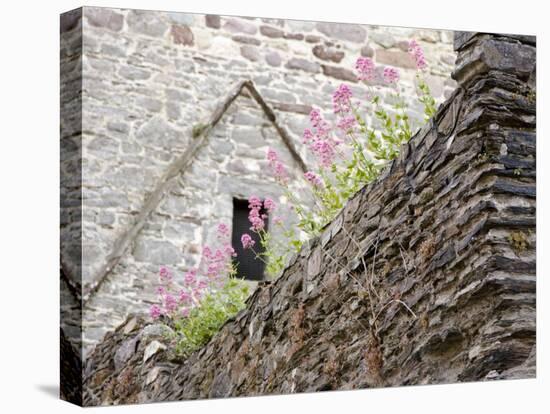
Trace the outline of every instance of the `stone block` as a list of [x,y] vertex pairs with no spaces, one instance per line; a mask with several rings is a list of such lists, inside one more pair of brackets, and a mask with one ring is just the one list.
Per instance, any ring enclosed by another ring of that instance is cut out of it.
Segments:
[[257,47],[256,47],[249,45],[244,45],[240,47],[240,52],[243,57],[253,62],[259,61],[261,57]]
[[413,57],[407,52],[399,50],[393,50],[377,49],[376,52],[376,62],[387,65],[409,69],[416,69],[416,64]]
[[133,251],[133,256],[136,261],[150,263],[158,265],[173,265],[179,263],[181,259],[181,254],[178,248],[173,244],[167,241],[155,240],[157,239],[139,237],[136,241],[134,250]]
[[123,26],[123,15],[111,9],[105,8],[92,8],[84,7],[84,15],[91,26],[97,27],[106,28],[113,31],[120,31]]
[[355,83],[358,82],[357,77],[353,71],[343,67],[339,67],[327,65],[322,65],[323,73],[324,75],[332,77],[337,79]]
[[340,63],[345,56],[344,52],[335,48],[325,46],[321,45],[316,45],[312,50],[313,54],[317,57],[322,60],[335,62],[336,63]]
[[177,25],[173,24],[171,28],[171,34],[174,44],[180,44],[184,46],[194,46],[194,38],[192,30],[187,26],[181,25]]
[[336,23],[318,22],[316,25],[317,30],[324,34],[330,38],[338,40],[360,43],[365,42],[367,33],[365,29],[361,26],[353,24]]
[[266,53],[265,58],[266,62],[271,66],[275,67],[279,67],[281,65],[282,61],[280,54],[276,51],[269,51],[271,52]]
[[284,65],[289,69],[296,69],[305,71],[311,73],[318,73],[320,70],[320,65],[314,62],[301,58],[292,58]]
[[260,33],[265,36],[267,37],[274,38],[282,38],[284,35],[284,31],[280,29],[269,26],[262,25],[261,27],[260,25]]
[[151,11],[135,10],[130,10],[127,19],[129,31],[153,37],[162,37],[169,30],[169,25],[160,19],[160,14]]
[[221,20],[219,15],[205,15],[205,23],[207,27],[215,29],[219,29],[221,26]]
[[256,34],[258,30],[255,24],[248,22],[248,21],[236,18],[231,18],[227,20],[223,26],[224,29],[232,33],[243,33],[247,34],[252,35]]

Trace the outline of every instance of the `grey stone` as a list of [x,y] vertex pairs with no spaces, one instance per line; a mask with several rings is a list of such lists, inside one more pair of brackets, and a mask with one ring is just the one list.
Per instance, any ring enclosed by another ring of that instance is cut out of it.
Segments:
[[216,15],[205,15],[205,22],[206,26],[211,28],[218,29],[221,27],[221,21],[220,16]]
[[309,43],[319,43],[321,39],[320,38],[319,36],[313,35],[306,35],[305,37],[305,41]]
[[123,26],[123,16],[113,10],[106,8],[92,8],[84,7],[84,15],[87,19],[88,23],[92,26],[106,28],[113,31],[120,31]]
[[259,53],[258,48],[250,45],[244,45],[240,47],[240,51],[242,56],[247,59],[254,62],[258,61],[261,57]]
[[232,33],[245,33],[251,35],[257,34],[257,28],[254,24],[244,20],[236,18],[229,18],[223,26],[224,29]]
[[155,340],[150,343],[149,343],[145,349],[143,359],[143,363],[147,362],[150,358],[159,352],[166,349],[166,346],[158,341]]
[[315,29],[316,24],[317,23],[308,21],[290,20],[285,20],[286,26],[291,29],[291,31],[311,32],[311,31]]
[[114,364],[116,370],[120,370],[129,359],[135,354],[137,346],[139,342],[139,338],[140,337],[136,336],[132,338],[127,340],[121,344],[114,355]]
[[267,37],[274,38],[282,38],[284,35],[284,31],[280,29],[269,26],[262,25],[261,27],[260,25],[260,33],[265,36]]
[[266,52],[265,58],[266,62],[271,66],[278,67],[281,65],[282,61],[280,54],[276,51],[271,51],[267,53]]
[[296,96],[291,93],[286,91],[269,88],[261,88],[261,92],[265,99],[287,103],[292,103],[296,102]]
[[343,51],[334,48],[328,47],[321,45],[316,45],[312,50],[314,55],[320,59],[333,62],[338,63],[344,58],[345,54]]
[[357,77],[354,72],[346,68],[327,65],[322,65],[324,75],[332,77],[338,79],[351,82],[357,83]]
[[126,57],[126,50],[115,45],[105,43],[101,45],[101,53],[105,55],[117,57]]
[[362,47],[360,52],[361,56],[366,57],[373,57],[375,52],[374,53],[374,49],[371,46],[367,45],[366,45]]
[[145,80],[151,78],[151,73],[144,69],[132,66],[124,66],[120,68],[119,73],[122,76],[130,80]]
[[158,265],[172,265],[180,262],[181,254],[175,245],[167,241],[163,241],[139,237],[137,240],[133,253],[134,259],[138,261],[150,263]]
[[192,14],[183,13],[179,12],[168,12],[167,14],[171,20],[178,24],[188,26],[192,26],[195,22],[195,16]]
[[128,133],[129,129],[129,128],[128,124],[124,122],[114,121],[111,121],[107,122],[107,129],[111,131],[118,132],[124,134]]
[[182,139],[181,134],[160,117],[156,116],[151,119],[139,128],[135,135],[136,140],[142,144],[151,145],[158,145],[166,147],[174,147],[178,141]]
[[362,27],[358,25],[350,24],[336,23],[318,22],[316,25],[317,30],[329,37],[334,39],[353,42],[360,43],[365,41],[366,37],[366,30]]
[[236,41],[237,42],[246,44],[251,45],[259,46],[261,43],[259,40],[253,37],[246,36],[240,35],[234,35],[236,36],[232,36],[232,40]]
[[378,49],[376,52],[376,62],[392,66],[404,68],[412,69],[416,68],[416,64],[414,58],[407,52],[392,50]]
[[115,220],[115,215],[112,213],[106,212],[104,211],[99,214],[97,222],[98,224],[106,226],[111,226],[114,224]]
[[153,37],[162,37],[169,30],[169,25],[163,21],[157,18],[156,13],[151,11],[134,10],[130,10],[127,17],[127,23],[130,31]]
[[320,65],[314,62],[301,58],[291,58],[286,64],[285,66],[290,69],[296,69],[305,71],[311,73],[318,73],[320,70]]
[[265,142],[259,130],[259,129],[246,128],[241,128],[233,131],[231,137],[234,142],[239,143],[245,144],[253,148],[257,148],[265,145]]
[[60,21],[60,32],[63,33],[68,32],[79,26],[79,24],[81,21],[82,13],[82,9],[75,9],[61,14]]
[[283,37],[288,40],[300,40],[298,41],[304,40],[304,35],[300,33],[285,33]]
[[142,107],[151,112],[157,113],[158,112],[162,109],[163,105],[162,101],[148,97],[142,97],[137,100],[139,106]]
[[369,33],[369,40],[371,40],[375,43],[387,49],[392,47],[396,45],[396,41],[394,37],[390,34],[386,32],[372,31],[374,32]]

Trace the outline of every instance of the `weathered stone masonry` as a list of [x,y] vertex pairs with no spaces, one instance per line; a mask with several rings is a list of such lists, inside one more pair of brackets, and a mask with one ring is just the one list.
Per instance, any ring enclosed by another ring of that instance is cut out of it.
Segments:
[[[439,110],[430,124],[417,134],[378,180],[360,191],[319,237],[308,244],[275,282],[262,284],[248,300],[247,308],[227,323],[208,344],[185,361],[170,360],[158,325],[151,325],[139,317],[132,317],[97,346],[86,363],[84,404],[88,405],[253,395],[511,378],[527,378],[535,376],[536,346],[535,307],[536,264],[535,247],[536,177],[535,38],[524,36],[457,33],[454,45],[459,54],[454,77],[460,86]],[[376,294],[367,295],[364,286],[371,281]]]
[[[400,70],[406,97],[414,97],[414,64],[407,52],[407,40],[414,38],[420,41],[426,52],[430,67],[427,79],[438,102],[449,96],[456,84],[450,77],[455,58],[451,43],[451,32],[443,31],[313,22],[84,7],[67,16],[62,23],[63,43],[62,66],[68,69],[67,76],[62,72],[62,85],[75,75],[79,83],[80,108],[77,129],[62,128],[63,141],[78,146],[81,188],[74,187],[82,201],[62,208],[62,229],[81,229],[81,242],[66,244],[63,250],[64,275],[83,295],[83,340],[86,353],[109,330],[119,325],[132,312],[145,312],[156,298],[154,292],[159,264],[170,265],[180,276],[199,260],[201,247],[212,239],[211,229],[220,221],[231,222],[231,197],[245,198],[254,193],[280,198],[280,191],[265,171],[266,146],[273,146],[288,161],[294,175],[302,174],[266,113],[248,93],[240,94],[209,134],[208,144],[197,153],[190,166],[173,180],[155,209],[144,218],[152,197],[166,173],[194,143],[193,135],[210,117],[235,84],[249,80],[276,117],[278,125],[286,131],[308,167],[312,164],[300,141],[312,105],[331,112],[330,95],[341,82],[349,83],[359,100],[365,93],[352,72],[358,56],[372,56],[381,69],[388,64]],[[421,107],[411,99],[411,116],[421,118]],[[75,164],[68,162],[66,173],[74,172]],[[381,94],[386,96],[390,91],[381,85]]]

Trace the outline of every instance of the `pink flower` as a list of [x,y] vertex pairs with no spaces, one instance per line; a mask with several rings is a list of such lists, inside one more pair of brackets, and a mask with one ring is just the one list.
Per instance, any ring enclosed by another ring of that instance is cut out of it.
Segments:
[[244,249],[248,249],[253,247],[255,245],[255,241],[252,239],[250,235],[245,233],[241,237],[241,242]]
[[191,297],[189,293],[184,290],[181,290],[179,293],[179,302],[182,303],[186,303],[190,301]]
[[375,65],[371,58],[359,57],[356,62],[356,69],[358,72],[358,79],[364,81],[370,81],[374,79],[375,71]]
[[265,198],[264,202],[264,206],[268,212],[272,212],[274,211],[276,207],[276,203],[270,198]]
[[344,114],[350,112],[351,108],[351,99],[353,95],[351,89],[347,85],[341,84],[333,94],[332,101],[333,99],[333,110],[335,114]]
[[225,254],[229,257],[236,257],[236,253],[232,245],[228,244],[224,246],[224,250]]
[[413,57],[415,59],[415,63],[418,70],[422,70],[426,69],[427,65],[427,64],[423,50],[419,44],[418,44],[414,39],[409,42],[409,52]]
[[203,249],[202,253],[203,257],[207,259],[211,257],[212,255],[212,251],[210,247],[208,246],[204,246]]
[[288,173],[286,169],[280,160],[276,151],[270,148],[267,153],[267,158],[270,166],[274,173],[275,179],[282,184],[285,185],[288,183]]
[[264,217],[259,213],[262,207],[262,201],[256,196],[251,196],[248,201],[249,201],[249,205],[250,211],[248,216],[249,220],[252,225],[251,230],[258,232],[264,229],[265,227]]
[[218,226],[217,230],[218,234],[218,237],[223,238],[225,238],[229,236],[229,227],[224,223],[220,223]]
[[192,293],[193,297],[197,300],[200,300],[203,296],[203,291],[199,289],[193,289]]
[[322,166],[325,167],[329,167],[332,165],[335,154],[334,144],[330,142],[326,139],[322,140],[320,139],[316,141],[311,145],[311,150],[316,154],[319,159]]
[[307,181],[311,183],[314,187],[322,187],[323,185],[321,178],[313,172],[309,171],[304,174],[304,175]]
[[202,280],[200,281],[199,282],[197,288],[201,290],[203,290],[207,288],[208,284],[206,281]]
[[306,144],[307,144],[313,140],[314,140],[314,135],[310,128],[308,128],[304,130],[303,137],[303,143]]
[[187,307],[185,307],[181,309],[181,315],[184,317],[188,317],[190,312],[190,309]]
[[150,316],[155,320],[159,318],[162,314],[162,310],[161,309],[158,305],[155,304],[151,306],[149,312]]
[[399,72],[394,68],[389,67],[385,67],[383,73],[384,81],[388,84],[395,84],[398,82],[400,75],[399,77]]
[[164,297],[164,305],[168,313],[172,313],[177,309],[178,305],[176,299],[172,294],[168,293],[166,293]]
[[166,289],[162,286],[158,286],[156,290],[157,294],[161,295],[161,296],[165,294],[166,293]]
[[273,221],[275,225],[282,225],[283,222],[281,217],[279,216],[274,216]]
[[164,266],[161,266],[159,270],[159,276],[161,281],[164,282],[170,282],[172,279],[172,274],[168,268]]
[[185,284],[189,285],[193,285],[196,281],[196,270],[191,270],[185,274],[184,280]]
[[352,131],[356,123],[357,122],[355,117],[351,115],[343,117],[338,121],[337,127],[343,132],[347,134],[348,133]]

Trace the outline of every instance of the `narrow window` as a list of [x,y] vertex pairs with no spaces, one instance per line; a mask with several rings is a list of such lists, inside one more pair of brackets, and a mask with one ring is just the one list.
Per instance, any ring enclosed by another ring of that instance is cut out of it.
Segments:
[[[259,259],[255,257],[255,253],[250,249],[244,250],[241,241],[241,237],[244,233],[248,233],[255,242],[254,249],[256,253],[261,253],[264,251],[260,244],[259,236],[250,230],[250,223],[248,219],[248,200],[233,199],[233,215],[232,238],[232,245],[237,255],[235,259],[237,271],[237,277],[249,280],[264,280],[264,263]],[[266,221],[266,230],[267,228],[267,219]]]

